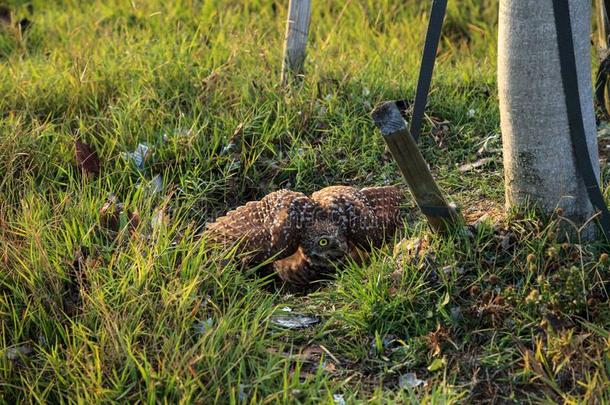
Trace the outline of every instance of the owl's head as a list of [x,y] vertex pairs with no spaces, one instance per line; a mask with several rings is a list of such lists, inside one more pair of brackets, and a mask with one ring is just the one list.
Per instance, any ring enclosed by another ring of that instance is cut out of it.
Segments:
[[346,236],[339,226],[329,221],[317,221],[308,227],[301,240],[301,245],[311,264],[315,266],[328,266],[334,262],[344,258],[348,252],[348,245]]

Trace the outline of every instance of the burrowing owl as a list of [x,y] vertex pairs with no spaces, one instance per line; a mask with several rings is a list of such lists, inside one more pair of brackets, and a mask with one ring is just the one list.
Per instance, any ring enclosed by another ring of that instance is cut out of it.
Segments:
[[392,236],[401,223],[400,208],[405,193],[395,186],[358,189],[346,186],[332,186],[313,193],[310,197],[298,192],[283,190],[271,193],[259,201],[250,202],[230,212],[209,225],[205,233],[210,241],[227,246],[236,246],[238,255],[242,261],[251,264],[259,264],[272,259],[273,268],[284,281],[297,286],[304,286],[335,268],[336,264],[349,257],[356,259],[361,251],[380,246],[387,238]]

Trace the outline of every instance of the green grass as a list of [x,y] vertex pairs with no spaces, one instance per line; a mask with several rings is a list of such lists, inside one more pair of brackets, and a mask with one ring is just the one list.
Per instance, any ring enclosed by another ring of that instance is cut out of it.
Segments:
[[[503,238],[489,221],[478,227],[470,237],[460,232],[443,239],[429,235],[430,262],[406,262],[393,258],[391,245],[374,253],[367,266],[351,265],[317,291],[305,295],[273,290],[270,280],[225,260],[231,253],[211,250],[198,235],[204,225],[218,214],[284,186],[307,193],[331,184],[378,185],[403,182],[369,116],[371,107],[382,100],[413,98],[428,3],[366,0],[315,2],[304,83],[291,91],[278,85],[287,1],[256,0],[162,1],[34,1],[31,16],[24,1],[8,1],[16,20],[27,16],[34,23],[26,33],[5,25],[0,28],[0,350],[0,402],[32,402],[333,403],[333,395],[342,395],[346,402],[459,403],[466,401],[610,401],[610,307],[608,303],[609,264],[594,244],[562,244],[555,239],[556,218],[511,216]],[[501,212],[503,189],[499,139],[490,143],[492,163],[483,170],[460,173],[458,166],[476,160],[484,140],[499,132],[495,77],[497,4],[486,0],[451,1],[421,146],[442,188],[474,219],[486,211]],[[113,234],[100,225],[100,210],[111,193],[140,215],[141,226],[131,234],[126,226]],[[101,155],[102,175],[94,179],[85,179],[75,164],[73,139],[80,137]],[[271,322],[287,306],[297,313],[318,315],[322,322],[303,331],[286,331]],[[144,141],[155,150],[142,171],[121,157]],[[423,238],[429,232],[414,209],[402,236]],[[428,382],[427,387],[401,388],[398,381],[408,372]],[[163,176],[164,190],[156,193],[147,186],[156,175]],[[168,221],[154,221],[160,209],[167,213]],[[237,137],[236,151],[222,152]],[[447,120],[449,128],[441,134],[437,124]]]

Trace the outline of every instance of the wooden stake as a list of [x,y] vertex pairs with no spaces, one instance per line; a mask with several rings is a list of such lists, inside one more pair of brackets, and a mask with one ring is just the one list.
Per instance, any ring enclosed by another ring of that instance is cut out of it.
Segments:
[[596,0],[596,6],[598,36],[599,46],[605,49],[608,48],[608,36],[610,32],[609,21],[604,5],[604,0]]
[[287,22],[284,55],[281,78],[283,84],[287,83],[291,77],[296,78],[303,75],[307,41],[311,14],[311,0],[290,0],[289,7],[289,12]]
[[[597,10],[596,8],[598,37],[598,49],[602,60],[610,51],[610,37],[609,39],[610,31],[610,22],[607,14],[610,10],[605,10],[604,4],[605,0],[597,0],[596,2]],[[604,89],[605,95],[605,105],[606,111],[610,111],[610,80]]]
[[455,205],[447,203],[442,192],[434,180],[428,166],[416,145],[408,129],[408,125],[401,115],[396,103],[392,101],[383,103],[372,112],[372,116],[401,171],[421,211],[427,218],[432,230],[439,232],[446,232],[451,226],[460,221],[461,217]]

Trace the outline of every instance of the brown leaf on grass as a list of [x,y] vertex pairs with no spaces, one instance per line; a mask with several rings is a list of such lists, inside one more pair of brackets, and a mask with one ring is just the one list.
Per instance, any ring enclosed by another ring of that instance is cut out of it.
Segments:
[[439,148],[446,148],[445,139],[451,132],[450,122],[445,120],[436,119],[431,116],[432,128],[431,134],[436,143]]
[[325,353],[323,349],[318,345],[311,345],[313,346],[308,346],[301,351],[300,351],[298,355],[302,361],[318,361],[323,354]]
[[99,212],[100,218],[100,223],[103,228],[112,232],[118,232],[120,227],[120,214],[123,208],[123,204],[117,202],[116,196],[110,196],[106,202],[102,207]]
[[468,163],[463,165],[458,168],[459,171],[463,173],[478,169],[488,164],[494,160],[491,158],[482,158],[472,163]]
[[75,153],[77,165],[81,170],[86,177],[89,178],[99,175],[100,171],[100,162],[99,158],[97,154],[90,146],[78,139],[75,139]]
[[337,367],[341,363],[328,349],[321,345],[313,345],[307,347],[295,355],[290,356],[296,360],[299,360],[303,363],[300,372],[300,378],[305,378],[315,376],[320,368],[321,368],[327,373],[331,374],[337,371]]
[[276,349],[272,348],[267,349],[268,352],[274,354],[287,358],[293,361],[302,363],[299,376],[302,378],[306,378],[315,375],[320,367],[327,373],[335,373],[342,362],[325,347],[321,345],[311,345],[301,349],[297,353],[291,352],[278,352]]
[[437,356],[441,354],[441,345],[444,341],[448,339],[449,335],[448,330],[439,324],[437,327],[436,331],[432,332],[425,336],[425,339],[431,351],[433,356]]
[[6,6],[2,5],[0,5],[0,23],[8,25],[11,25],[12,22],[11,13],[10,9]]
[[27,18],[23,18],[19,21],[18,25],[21,32],[21,33],[25,33],[31,26],[32,25],[32,21]]
[[132,211],[122,203],[117,200],[116,196],[111,195],[99,211],[101,227],[108,231],[114,236],[121,230],[126,228],[129,232],[132,236],[137,230],[141,223],[140,215],[137,209]]
[[166,206],[162,206],[157,209],[153,215],[151,219],[151,224],[153,231],[162,231],[166,230],[170,223],[170,217]]
[[137,209],[132,213],[133,212],[128,212],[128,218],[129,222],[128,225],[130,234],[132,235],[135,233],[141,222],[140,216],[138,211]]
[[34,351],[31,345],[26,343],[27,344],[21,344],[17,346],[8,348],[5,352],[5,355],[8,360],[15,361],[25,358],[32,354]]
[[486,290],[477,302],[477,304],[472,308],[480,319],[489,320],[494,328],[500,322],[504,320],[513,310],[512,306],[500,295],[495,296],[490,292]]
[[73,258],[69,264],[63,286],[64,286],[63,307],[65,314],[69,317],[73,317],[82,313],[84,302],[83,297],[90,289],[90,282],[86,274],[92,274],[100,267],[104,264],[102,258],[89,250],[87,247],[79,246],[75,251]]
[[64,284],[65,295],[63,301],[63,310],[70,318],[80,313],[82,306],[82,293],[86,288],[86,278],[85,269],[89,263],[89,253],[87,249],[83,247],[79,247],[75,254],[68,273],[68,277]]

